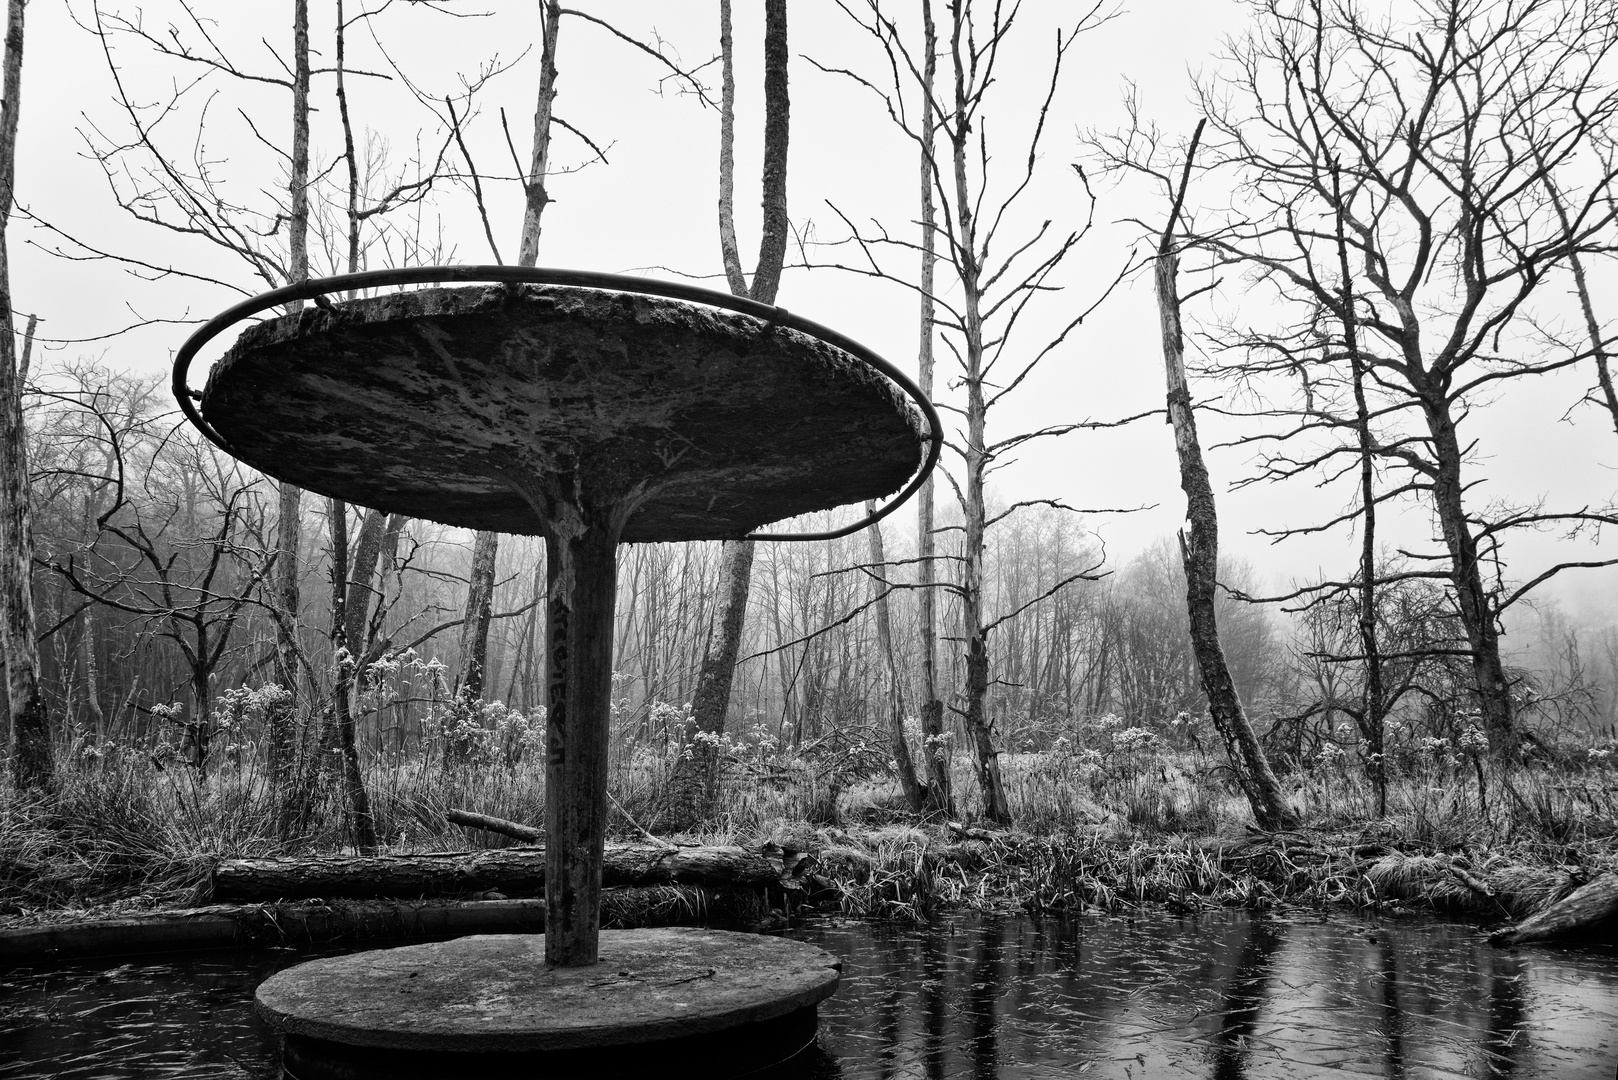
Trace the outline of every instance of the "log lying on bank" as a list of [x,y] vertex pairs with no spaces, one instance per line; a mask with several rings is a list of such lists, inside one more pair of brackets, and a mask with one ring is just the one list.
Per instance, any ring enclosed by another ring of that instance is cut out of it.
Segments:
[[[350,900],[208,905],[204,907],[0,929],[0,965],[222,948],[367,946],[449,938],[469,934],[540,933],[544,928],[545,902],[539,899],[463,900],[419,899],[411,900]],[[612,929],[714,922],[739,926],[769,926],[775,918],[760,890],[710,890],[698,886],[680,885],[605,890],[601,924]]]
[[1491,935],[1491,943],[1509,945],[1536,942],[1561,941],[1585,943],[1618,940],[1618,874],[1607,871],[1514,926]]
[[[221,860],[211,876],[214,900],[253,901],[310,898],[396,898],[461,895],[491,891],[518,895],[542,893],[545,879],[544,848],[511,848],[485,851],[366,856],[315,856],[299,858]],[[602,883],[606,887],[697,885],[713,888],[754,888],[794,883],[795,870],[786,870],[780,857],[738,847],[655,847],[647,845],[607,845]]]
[[200,908],[0,930],[0,963],[15,963],[86,956],[96,957],[234,947],[275,946],[318,946],[347,943],[432,939],[471,933],[530,933],[543,931],[545,905],[539,900],[472,901],[422,900],[412,901],[340,903],[216,904]]
[[529,843],[539,843],[545,839],[545,832],[540,829],[501,818],[463,810],[452,808],[445,812],[445,818],[447,822],[465,827],[488,831],[507,836]]

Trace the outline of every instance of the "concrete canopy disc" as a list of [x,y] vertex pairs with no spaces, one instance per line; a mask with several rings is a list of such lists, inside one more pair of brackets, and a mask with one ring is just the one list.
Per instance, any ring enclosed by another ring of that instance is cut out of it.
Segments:
[[311,961],[275,974],[257,989],[257,1008],[270,1024],[284,1033],[360,1047],[420,1051],[555,1051],[649,1043],[713,1033],[807,1009],[836,991],[841,963],[821,948],[783,938],[689,928],[603,931],[598,964],[586,967],[546,967],[543,935],[483,935]]
[[538,534],[543,524],[506,478],[513,474],[563,479],[602,499],[639,499],[620,536],[625,542],[730,538],[793,515],[884,496],[900,488],[920,464],[926,424],[897,387],[855,356],[816,338],[751,316],[649,296],[565,286],[499,285],[400,292],[268,320],[246,330],[209,375],[200,410],[237,456],[259,470],[313,491],[374,508],[471,528]]

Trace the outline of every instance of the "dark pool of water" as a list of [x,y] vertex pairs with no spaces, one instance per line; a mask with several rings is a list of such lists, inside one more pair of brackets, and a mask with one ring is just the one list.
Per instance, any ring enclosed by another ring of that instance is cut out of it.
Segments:
[[[814,920],[792,932],[844,957],[844,980],[836,996],[821,1005],[819,1072],[829,1079],[1103,1077],[1136,1078],[1292,1078],[1372,1076],[1432,1080],[1455,1077],[1592,1078],[1618,1075],[1618,952],[1491,948],[1470,926],[1426,921],[1373,922],[1336,917],[1329,921],[1219,913],[1192,919],[1161,915],[1068,920],[958,919],[930,928],[902,928],[849,920]],[[262,978],[302,958],[292,953],[212,954],[154,960],[87,962],[0,970],[0,1076],[36,1078],[269,1078],[277,1072],[275,1039],[251,1012],[252,992]]]

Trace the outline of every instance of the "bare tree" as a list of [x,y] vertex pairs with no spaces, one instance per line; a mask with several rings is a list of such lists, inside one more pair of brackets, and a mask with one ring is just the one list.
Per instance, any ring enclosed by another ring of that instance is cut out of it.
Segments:
[[[1328,520],[1259,530],[1277,539],[1359,524],[1374,534],[1374,507],[1414,502],[1435,520],[1437,551],[1420,551],[1390,584],[1422,577],[1448,582],[1472,666],[1478,714],[1494,748],[1509,753],[1519,741],[1512,687],[1501,653],[1501,615],[1539,585],[1570,568],[1611,564],[1610,559],[1560,561],[1508,584],[1503,544],[1515,531],[1559,529],[1572,535],[1618,520],[1611,508],[1481,503],[1475,492],[1477,445],[1464,436],[1473,407],[1506,387],[1596,357],[1600,341],[1546,348],[1547,279],[1576,259],[1613,251],[1618,177],[1609,149],[1618,109],[1618,85],[1610,75],[1618,24],[1610,5],[1574,0],[1433,0],[1383,18],[1351,0],[1270,0],[1258,8],[1258,28],[1233,47],[1223,74],[1197,87],[1210,126],[1197,189],[1235,197],[1227,205],[1187,211],[1180,250],[1207,252],[1209,273],[1240,268],[1249,278],[1230,325],[1212,332],[1219,373],[1255,392],[1269,426],[1237,442],[1261,450],[1255,474],[1241,482],[1360,479],[1351,508]],[[1115,158],[1144,169],[1159,146],[1150,135],[1118,145]],[[1302,590],[1320,596],[1369,586],[1363,534],[1359,574]],[[1365,484],[1367,454],[1389,475],[1377,491]]]
[[[998,462],[1028,442],[1100,425],[1086,420],[989,440],[988,412],[1018,388],[1085,318],[1094,304],[1080,311],[1039,348],[1027,349],[1014,345],[1018,323],[1034,298],[1057,287],[1053,279],[1089,228],[1088,218],[1064,234],[1048,220],[1003,251],[1003,228],[1016,219],[1020,201],[1034,183],[1040,144],[1068,52],[1080,32],[1107,21],[1100,4],[1087,8],[1058,31],[1043,99],[1035,110],[1034,130],[1003,195],[993,196],[993,160],[984,130],[988,92],[998,83],[1002,51],[1021,10],[992,4],[986,13],[969,0],[951,0],[945,46],[952,76],[942,93],[927,90],[927,56],[918,56],[879,0],[867,0],[865,13],[843,9],[881,45],[887,62],[890,83],[881,87],[854,71],[817,64],[822,70],[848,77],[874,94],[898,127],[926,153],[933,131],[943,134],[945,149],[922,165],[944,221],[928,230],[944,245],[950,285],[959,287],[959,301],[947,304],[936,289],[923,292],[945,316],[935,319],[960,367],[958,383],[965,395],[963,434],[947,444],[958,454],[963,475],[954,485],[963,510],[964,542],[951,592],[960,606],[965,673],[964,707],[958,710],[973,753],[985,818],[1007,822],[1011,812],[1000,774],[995,733],[987,705],[991,682],[989,638],[992,631],[1045,597],[995,618],[983,605],[985,533],[992,523],[985,502],[986,478]],[[861,231],[839,210],[864,265],[835,264],[846,270],[918,287],[883,264],[889,251],[921,252],[924,270],[932,264],[921,243],[896,238],[883,230]],[[919,119],[907,105],[910,92],[924,95]],[[1092,574],[1092,567],[1058,584],[1052,592]],[[931,35],[925,33],[925,22],[922,49],[930,54]],[[1082,199],[1094,209],[1086,187]]]
[[[764,75],[765,116],[762,179],[763,220],[758,262],[750,285],[742,269],[734,222],[734,87],[729,0],[720,0],[722,82],[718,220],[721,252],[728,285],[734,294],[773,305],[779,286],[789,234],[786,188],[789,117],[787,23],[785,0],[765,0]],[[724,731],[750,590],[755,543],[750,540],[732,540],[722,543],[719,599],[692,702],[696,731],[716,737]],[[669,783],[668,820],[673,827],[686,827],[705,816],[716,789],[718,770],[716,745],[702,739]]]
[[0,106],[0,603],[4,609],[3,637],[12,753],[11,774],[16,789],[49,789],[54,781],[49,717],[40,688],[31,580],[34,549],[25,431],[22,410],[22,377],[17,354],[6,229],[14,206],[16,141],[20,114],[20,93],[26,0],[8,0],[3,75],[4,102]]
[[[1493,746],[1508,753],[1519,740],[1510,678],[1501,658],[1499,617],[1534,588],[1564,570],[1614,561],[1559,561],[1514,586],[1504,582],[1503,542],[1513,531],[1559,528],[1572,532],[1617,520],[1609,508],[1484,505],[1468,496],[1474,447],[1461,434],[1478,396],[1591,358],[1590,346],[1547,351],[1531,345],[1528,330],[1543,307],[1546,276],[1579,257],[1613,250],[1618,171],[1603,150],[1618,114],[1618,86],[1608,72],[1618,40],[1618,18],[1609,6],[1573,0],[1444,0],[1424,5],[1408,27],[1365,15],[1354,3],[1267,4],[1260,31],[1236,49],[1231,80],[1199,91],[1220,136],[1211,167],[1223,170],[1251,198],[1239,217],[1198,231],[1219,260],[1254,268],[1292,308],[1329,313],[1337,331],[1326,336],[1311,318],[1306,335],[1261,329],[1240,335],[1249,350],[1242,377],[1284,374],[1299,381],[1300,422],[1275,437],[1261,475],[1278,479],[1333,471],[1337,457],[1360,460],[1360,421],[1330,400],[1346,381],[1375,393],[1364,420],[1377,430],[1376,455],[1403,478],[1361,506],[1414,497],[1429,507],[1439,527],[1442,570],[1430,571],[1448,580],[1471,657],[1479,713]],[[1292,445],[1340,432],[1346,437],[1319,451],[1293,452]]]
[[181,656],[191,698],[188,710],[172,715],[185,760],[201,772],[207,765],[213,736],[215,676],[230,657],[242,616],[255,605],[276,557],[268,542],[265,514],[256,479],[241,465],[194,436],[160,433],[149,414],[129,424],[112,415],[112,404],[101,394],[85,394],[74,403],[88,412],[106,440],[106,473],[90,478],[106,499],[86,537],[61,539],[46,553],[44,563],[75,593],[89,601],[139,619],[156,636],[171,642]]
[[1179,289],[1176,229],[1204,122],[1200,122],[1191,140],[1168,220],[1160,236],[1154,266],[1154,280],[1161,324],[1169,419],[1174,433],[1182,487],[1187,499],[1187,528],[1178,535],[1186,580],[1186,599],[1192,644],[1213,723],[1225,743],[1228,758],[1260,828],[1272,831],[1291,827],[1298,818],[1289,807],[1239,698],[1220,641],[1215,602],[1219,561],[1217,508],[1198,433],[1186,375]]

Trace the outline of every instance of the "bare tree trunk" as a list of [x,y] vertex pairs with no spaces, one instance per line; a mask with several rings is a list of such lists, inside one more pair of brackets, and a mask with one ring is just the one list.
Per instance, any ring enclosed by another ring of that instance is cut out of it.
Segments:
[[[332,624],[331,638],[338,671],[334,693],[335,727],[342,764],[343,785],[349,808],[350,828],[360,855],[374,854],[377,848],[374,820],[357,751],[356,722],[352,707],[353,687],[360,674],[360,661],[353,651],[364,647],[361,642],[347,637],[350,624],[349,601],[349,550],[346,503],[332,498],[329,502],[331,541]],[[366,606],[362,597],[360,607]]]
[[555,83],[558,74],[555,63],[561,11],[559,0],[548,0],[545,5],[541,59],[541,72],[536,108],[532,157],[525,190],[525,213],[517,263],[523,266],[536,266],[542,214],[549,201],[545,180],[547,171],[552,109],[556,94]]
[[21,384],[15,338],[7,230],[14,201],[16,141],[20,114],[20,87],[23,56],[25,0],[9,0],[4,52],[3,103],[0,107],[0,514],[0,603],[5,607],[3,632],[12,750],[11,772],[14,788],[49,790],[54,784],[54,767],[48,711],[41,692],[32,590],[33,534]]
[[1187,498],[1187,530],[1179,534],[1186,579],[1186,600],[1193,648],[1214,725],[1226,744],[1227,756],[1260,827],[1271,831],[1292,826],[1297,820],[1286,801],[1241,704],[1220,643],[1215,604],[1218,566],[1218,523],[1214,495],[1200,445],[1187,383],[1177,283],[1178,258],[1172,240],[1202,126],[1200,122],[1189,148],[1185,169],[1168,223],[1162,235],[1155,264],[1155,282],[1160,316],[1167,389],[1168,416],[1174,432],[1182,486]]
[[[881,592],[874,599],[878,644],[883,654],[888,673],[888,718],[890,745],[895,767],[907,804],[912,812],[922,813],[926,808],[926,791],[918,779],[912,760],[904,729],[904,693],[892,637],[890,612],[886,592]],[[878,576],[884,573],[885,553],[880,524],[874,524],[868,528],[870,559]],[[887,587],[874,577],[870,583],[874,592]],[[866,503],[867,513],[875,513],[877,503],[873,500]]]
[[1376,562],[1376,518],[1375,475],[1369,410],[1365,390],[1365,367],[1360,353],[1353,284],[1343,223],[1344,213],[1338,170],[1334,165],[1332,174],[1339,267],[1342,283],[1342,317],[1345,347],[1350,361],[1356,412],[1356,431],[1360,455],[1362,519],[1358,622],[1365,675],[1359,726],[1368,746],[1368,769],[1376,795],[1378,816],[1387,816],[1387,782],[1384,740],[1384,722],[1387,709],[1377,625]]
[[[926,810],[932,812],[954,815],[949,743],[945,736],[944,704],[939,695],[937,663],[936,538],[934,531],[934,480],[930,474],[918,494],[918,613],[921,648],[921,691],[920,718],[927,777]],[[924,31],[923,111],[924,119],[920,160],[921,234],[920,314],[918,368],[920,390],[930,400],[934,381],[934,292],[936,272],[935,117],[932,96],[936,73],[936,29],[931,10],[931,0],[921,0]]]
[[965,474],[963,486],[964,544],[960,586],[966,673],[964,725],[972,746],[985,819],[997,823],[1010,823],[1011,815],[987,713],[989,678],[988,630],[984,625],[983,599],[986,516],[984,499],[985,471],[988,463],[983,365],[985,350],[981,305],[983,289],[975,219],[967,169],[969,138],[966,59],[963,52],[969,14],[964,5],[952,5],[952,54],[954,65],[954,105],[956,121],[950,133],[957,222],[957,262],[964,302],[964,382],[967,393],[967,435],[964,448]]
[[[298,645],[298,550],[303,540],[303,488],[282,481],[278,487],[278,519],[275,528],[275,576],[269,588],[279,616],[275,623],[275,676],[289,696],[269,710],[270,786],[280,793],[282,834],[303,818],[310,792],[297,792],[293,774],[298,756],[298,692],[301,687],[301,652]],[[293,152],[288,186],[291,208],[288,233],[290,283],[309,279],[309,0],[293,0]],[[303,300],[288,304],[288,312],[303,307]]]
[[[719,223],[722,256],[732,291],[769,305],[775,302],[788,238],[786,179],[789,120],[787,21],[785,0],[765,0],[765,122],[762,185],[764,214],[759,259],[750,291],[744,285],[734,229],[734,89],[729,0],[721,0],[721,38],[723,93],[721,112]],[[715,618],[717,634],[709,637],[693,699],[693,718],[697,732],[723,735],[750,587],[754,541],[725,541],[722,549],[720,606]],[[705,816],[717,786],[717,759],[708,757],[711,747],[678,766],[670,780],[670,812],[681,828]],[[701,792],[701,806],[691,804],[692,792]]]
[[456,682],[456,693],[475,700],[482,697],[486,665],[488,636],[499,539],[497,532],[481,531],[475,535],[464,622],[461,627],[460,642],[461,670]]
[[[536,266],[543,213],[550,200],[546,187],[552,110],[556,94],[555,83],[558,75],[555,60],[562,9],[558,0],[549,0],[544,5],[540,80],[537,96],[531,164],[525,183],[525,207],[517,264],[528,267]],[[475,536],[466,610],[460,638],[461,673],[456,682],[459,691],[474,699],[482,697],[485,679],[491,608],[499,543],[498,533],[480,530]]]
[[718,740],[722,735],[746,613],[755,545],[749,541],[726,541],[723,546],[719,580],[720,592],[715,622],[692,702],[693,733],[712,737],[691,740],[689,758],[682,758],[671,773],[667,795],[667,827],[677,830],[688,829],[706,817],[716,796],[719,770]]
[[1480,710],[1491,748],[1508,756],[1516,752],[1518,741],[1510,689],[1500,652],[1500,636],[1492,595],[1484,584],[1477,539],[1466,514],[1462,474],[1463,456],[1447,392],[1423,378],[1417,381],[1436,468],[1432,477],[1433,500],[1450,560],[1450,575],[1463,628],[1467,634]]
[[84,676],[86,705],[93,725],[94,741],[99,745],[106,739],[106,718],[99,699],[100,691],[99,669],[96,644],[96,625],[93,604],[84,609],[81,646]]

